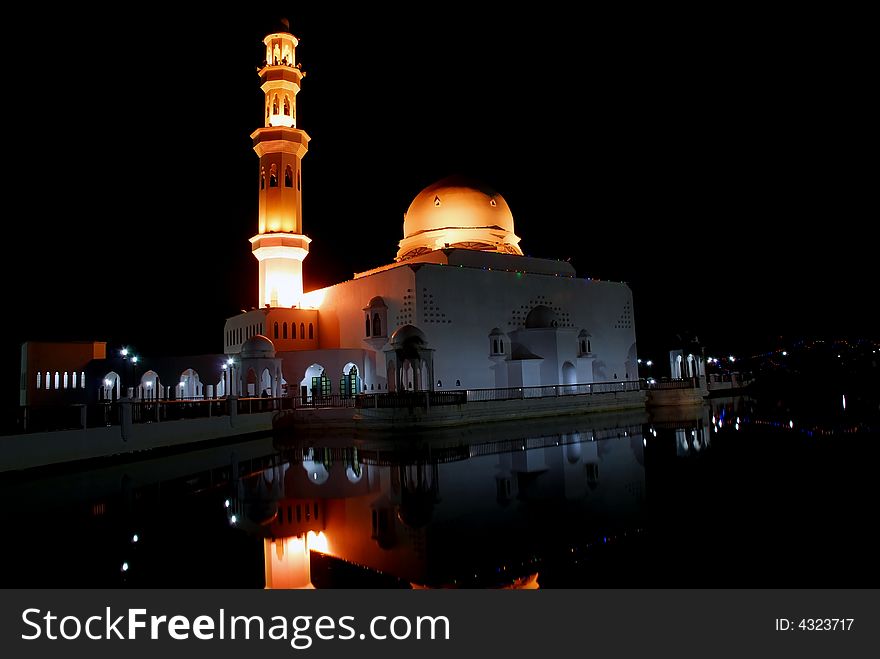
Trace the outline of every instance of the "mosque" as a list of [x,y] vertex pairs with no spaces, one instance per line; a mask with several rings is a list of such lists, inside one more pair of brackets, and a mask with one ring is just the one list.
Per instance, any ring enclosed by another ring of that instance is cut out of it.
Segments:
[[[626,284],[579,277],[569,262],[523,256],[510,207],[500,194],[477,182],[451,176],[428,186],[415,197],[404,215],[403,232],[394,262],[355,274],[351,280],[304,293],[302,272],[311,241],[304,232],[302,166],[311,138],[297,123],[296,102],[305,75],[296,60],[297,37],[285,30],[265,36],[266,60],[258,72],[265,97],[264,124],[251,134],[258,161],[259,226],[249,245],[258,263],[257,306],[225,321],[222,354],[155,360],[130,383],[107,358],[102,343],[78,347],[78,353],[89,356],[71,360],[72,391],[96,392],[99,399],[123,397],[202,398],[229,396],[294,396],[309,400],[334,394],[349,398],[360,393],[464,390],[637,380],[638,376],[632,293]],[[58,350],[41,351],[39,344],[24,344],[22,354],[23,405],[67,387],[68,374],[45,362],[61,358]]]

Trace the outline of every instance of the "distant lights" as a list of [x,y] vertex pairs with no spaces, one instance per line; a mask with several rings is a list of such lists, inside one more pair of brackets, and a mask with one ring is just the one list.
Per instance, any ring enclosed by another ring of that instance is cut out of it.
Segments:
[[105,387],[109,387],[111,385],[111,381],[108,379],[104,379],[104,385]]
[[123,562],[121,566],[121,571],[123,572],[127,572],[129,569],[129,564],[126,560],[126,562]]
[[139,536],[136,532],[132,537],[131,542],[135,544],[139,542]]
[[138,361],[138,357],[136,356],[132,356],[131,361],[132,363],[136,364]]
[[224,507],[228,509],[230,507],[231,503],[229,499],[226,499],[224,502]]
[[735,356],[731,355],[730,354],[728,358],[730,362],[734,362],[736,361]]
[[638,360],[637,358],[637,363],[640,364],[642,363],[642,359],[640,357]]
[[226,371],[228,367],[227,364],[223,364],[221,368],[222,368],[223,371]]
[[234,359],[230,357],[227,361],[227,364],[231,366],[232,365],[234,364]]
[[230,522],[233,526],[234,525],[236,524],[238,520],[237,515],[233,514],[230,518]]
[[788,355],[787,351],[782,351],[781,354],[784,358],[785,357]]
[[793,430],[794,424],[793,420],[790,420],[789,423],[789,428],[792,428]]
[[842,406],[845,411],[846,408],[846,398],[844,393],[842,396]]
[[653,365],[653,361],[651,360],[647,360],[646,363],[647,366],[650,367]]
[[120,354],[122,357],[126,357],[127,356],[129,351],[128,350],[127,348],[124,348],[120,350]]

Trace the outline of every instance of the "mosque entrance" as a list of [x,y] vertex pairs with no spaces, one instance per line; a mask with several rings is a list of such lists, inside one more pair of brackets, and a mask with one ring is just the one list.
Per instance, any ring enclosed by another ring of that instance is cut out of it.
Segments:
[[301,396],[304,403],[308,402],[310,403],[314,402],[315,397],[329,396],[332,392],[331,382],[323,366],[319,364],[312,364],[305,371],[304,377],[300,383]]
[[362,385],[362,381],[359,375],[358,370],[356,365],[352,363],[348,363],[343,370],[343,377],[340,381],[340,393],[343,398],[354,398],[361,391]]

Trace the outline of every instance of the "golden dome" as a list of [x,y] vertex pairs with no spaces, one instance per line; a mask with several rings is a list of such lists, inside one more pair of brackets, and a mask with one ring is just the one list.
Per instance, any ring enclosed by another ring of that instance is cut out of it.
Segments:
[[448,247],[469,249],[523,255],[518,245],[520,239],[515,234],[513,217],[509,207],[501,195],[480,183],[460,177],[448,177],[428,186],[415,197],[404,216],[404,239],[400,241],[397,259],[402,260],[427,252]]

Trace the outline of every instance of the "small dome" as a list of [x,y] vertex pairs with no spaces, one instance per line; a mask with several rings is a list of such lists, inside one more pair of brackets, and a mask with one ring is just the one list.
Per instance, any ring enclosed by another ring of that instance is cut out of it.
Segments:
[[275,358],[275,350],[274,345],[270,339],[263,335],[255,335],[243,343],[241,350],[241,358],[246,359]]
[[586,329],[582,329],[578,335],[578,338],[592,338],[590,333]]
[[490,337],[500,336],[504,336],[504,333],[497,326],[490,331],[489,336]]
[[528,329],[543,328],[552,328],[558,326],[557,315],[553,310],[546,306],[542,305],[538,305],[531,310],[526,317],[525,326]]
[[367,308],[387,308],[386,304],[381,296],[374,296],[370,301]]
[[419,329],[412,325],[405,325],[395,330],[389,341],[394,348],[399,348],[408,345],[418,344],[423,346],[427,345],[426,335]]
[[404,217],[404,239],[400,242],[397,259],[401,260],[446,247],[451,247],[523,255],[518,245],[520,239],[515,234],[513,217],[509,207],[501,195],[482,184],[462,177],[454,176],[440,180],[421,191],[413,200]]

